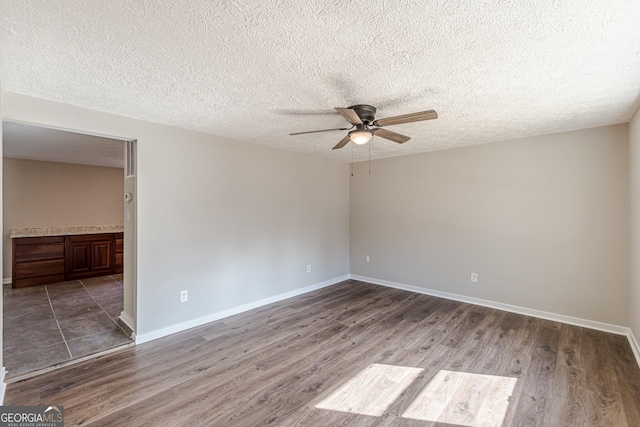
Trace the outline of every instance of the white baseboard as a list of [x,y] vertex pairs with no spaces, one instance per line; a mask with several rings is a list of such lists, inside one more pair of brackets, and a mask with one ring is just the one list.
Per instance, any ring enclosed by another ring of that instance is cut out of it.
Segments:
[[8,278],[3,278],[3,284],[11,284],[12,282],[12,278],[10,277]]
[[640,365],[640,347],[637,341],[632,329],[629,328],[629,331],[627,337],[629,341],[631,347],[639,367]]
[[119,317],[119,318],[131,331],[135,331],[133,319],[128,314],[123,311],[122,311]]
[[4,400],[6,389],[5,377],[6,375],[6,370],[3,366],[0,371],[0,406],[4,404]]
[[477,305],[496,309],[564,323],[596,330],[622,335],[629,336],[630,330],[626,327],[589,320],[518,306],[451,293],[440,291],[378,279],[356,275],[350,275],[351,279],[357,280],[384,286],[443,298]]
[[302,288],[280,294],[214,313],[181,323],[142,334],[133,336],[137,345],[146,342],[179,332],[224,318],[247,311],[263,306],[317,290],[330,286],[349,279],[349,275],[346,275],[335,278]]

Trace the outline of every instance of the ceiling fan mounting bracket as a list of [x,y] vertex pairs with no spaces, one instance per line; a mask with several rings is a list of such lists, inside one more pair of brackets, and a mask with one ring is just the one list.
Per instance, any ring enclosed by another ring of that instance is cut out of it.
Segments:
[[347,108],[354,110],[360,118],[364,124],[369,124],[373,122],[375,117],[376,112],[376,108],[370,105],[359,104],[353,105]]

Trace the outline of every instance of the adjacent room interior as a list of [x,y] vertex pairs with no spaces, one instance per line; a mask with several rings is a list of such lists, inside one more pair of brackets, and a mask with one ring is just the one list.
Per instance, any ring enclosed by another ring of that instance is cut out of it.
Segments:
[[[117,323],[124,308],[123,276],[124,172],[125,141],[7,122],[3,126],[3,225],[4,229],[3,252],[4,292],[3,357],[9,380],[23,378],[84,357],[131,343],[126,325]],[[70,255],[69,260],[64,257],[66,248]]]
[[[59,168],[56,160],[5,159],[3,166],[3,279],[14,254],[9,228],[123,224],[122,271],[76,283],[114,325],[128,331],[135,343],[27,378],[13,377],[9,351],[28,337],[7,324],[8,318],[26,316],[7,288],[3,294],[2,381],[5,405],[60,405],[68,425],[371,425],[521,426],[592,425],[633,426],[640,424],[640,54],[640,2],[632,0],[611,4],[429,2],[392,5],[374,0],[363,10],[351,3],[262,2],[215,7],[205,2],[67,3],[6,1],[1,76],[2,145],[7,156],[11,126],[29,126],[124,141],[120,166],[91,166],[119,171],[116,216],[65,223],[47,210],[48,223],[12,223],[11,196],[31,203],[35,198],[15,190],[17,166]],[[28,287],[45,294],[62,336],[55,293],[66,291],[61,282]],[[121,284],[122,306],[98,300],[106,280],[106,296]],[[79,336],[47,345],[83,348],[91,341]],[[69,206],[87,198],[71,196]],[[43,172],[23,171],[31,179]],[[64,236],[64,257],[70,253]]]

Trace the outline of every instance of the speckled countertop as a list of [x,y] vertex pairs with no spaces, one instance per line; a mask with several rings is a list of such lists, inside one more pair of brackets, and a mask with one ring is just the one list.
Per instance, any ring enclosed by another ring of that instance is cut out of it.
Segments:
[[100,225],[96,226],[76,226],[54,227],[22,228],[12,228],[10,231],[10,238],[36,237],[70,235],[93,234],[123,232],[124,230],[124,225]]

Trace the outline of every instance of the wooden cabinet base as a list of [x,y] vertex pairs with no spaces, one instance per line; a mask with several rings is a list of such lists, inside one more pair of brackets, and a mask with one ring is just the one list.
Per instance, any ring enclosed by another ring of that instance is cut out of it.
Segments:
[[12,288],[22,288],[43,285],[61,282],[65,281],[65,277],[63,273],[58,275],[42,276],[30,278],[18,279],[12,279]]
[[19,288],[42,285],[78,279],[122,273],[123,243],[123,233],[112,233],[42,237],[14,238],[12,244],[12,264],[13,268],[12,281],[12,288]]
[[115,259],[114,274],[119,274],[123,273],[123,258],[124,252],[123,250],[124,246],[123,233],[116,233]]

